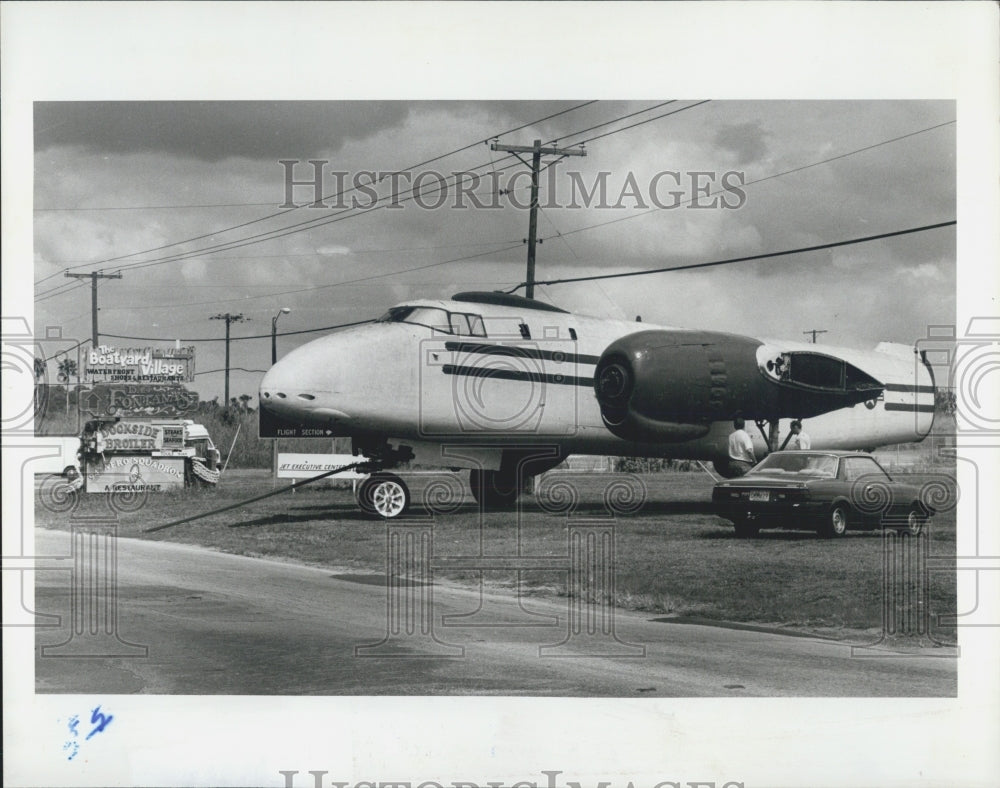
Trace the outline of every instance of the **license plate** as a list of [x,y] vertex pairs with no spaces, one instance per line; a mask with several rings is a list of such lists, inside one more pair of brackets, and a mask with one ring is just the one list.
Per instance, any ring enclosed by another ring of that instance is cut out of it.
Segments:
[[748,498],[750,501],[763,502],[769,502],[769,492],[765,490],[755,490],[749,492]]

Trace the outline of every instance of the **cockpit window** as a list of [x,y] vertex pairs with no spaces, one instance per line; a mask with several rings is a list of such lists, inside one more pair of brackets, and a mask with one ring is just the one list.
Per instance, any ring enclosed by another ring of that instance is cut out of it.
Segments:
[[467,315],[470,326],[470,335],[480,337],[487,337],[483,319],[480,315],[474,314]]
[[482,317],[476,314],[451,312],[435,307],[411,306],[401,306],[392,308],[380,318],[377,322],[400,322],[426,326],[440,333],[464,336],[487,337]]
[[459,313],[452,313],[450,316],[450,321],[452,333],[459,335],[470,335],[469,323],[467,315]]

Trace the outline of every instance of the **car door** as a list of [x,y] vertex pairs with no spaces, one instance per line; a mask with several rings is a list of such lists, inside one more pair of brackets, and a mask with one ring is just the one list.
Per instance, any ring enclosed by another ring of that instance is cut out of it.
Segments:
[[842,471],[847,488],[846,493],[850,501],[852,509],[856,517],[870,525],[878,525],[884,517],[895,511],[898,506],[894,488],[894,482],[875,460],[865,455],[842,458]]

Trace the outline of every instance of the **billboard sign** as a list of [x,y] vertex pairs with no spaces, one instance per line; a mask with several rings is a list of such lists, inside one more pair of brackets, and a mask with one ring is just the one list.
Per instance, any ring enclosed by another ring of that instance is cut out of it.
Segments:
[[174,384],[194,381],[195,346],[176,348],[118,348],[107,345],[100,345],[85,352],[83,371],[83,381],[87,383],[117,383]]
[[126,451],[156,451],[164,448],[164,427],[143,422],[127,421],[120,421],[114,423],[102,424],[99,430],[99,451],[117,452]]
[[181,384],[96,384],[81,391],[79,396],[81,412],[91,418],[126,417],[177,418],[197,412],[199,400],[198,392],[190,391]]
[[160,492],[173,489],[183,489],[184,483],[185,458],[155,457],[145,455],[116,455],[107,458],[104,462],[96,462],[88,463],[86,474],[86,489],[88,493],[128,492]]

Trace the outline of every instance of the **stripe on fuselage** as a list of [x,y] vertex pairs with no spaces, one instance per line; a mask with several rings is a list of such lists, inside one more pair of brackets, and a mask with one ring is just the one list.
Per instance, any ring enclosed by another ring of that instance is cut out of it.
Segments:
[[446,364],[442,367],[444,374],[532,382],[541,382],[559,385],[566,385],[591,387],[595,384],[593,378],[568,375],[530,372],[519,370],[511,370],[488,367],[474,367],[458,365]]
[[516,345],[503,345],[449,341],[445,343],[445,350],[474,354],[506,356],[567,363],[592,364],[596,365],[601,357],[585,354],[580,354],[564,351],[557,351],[545,350],[534,347],[524,347]]

